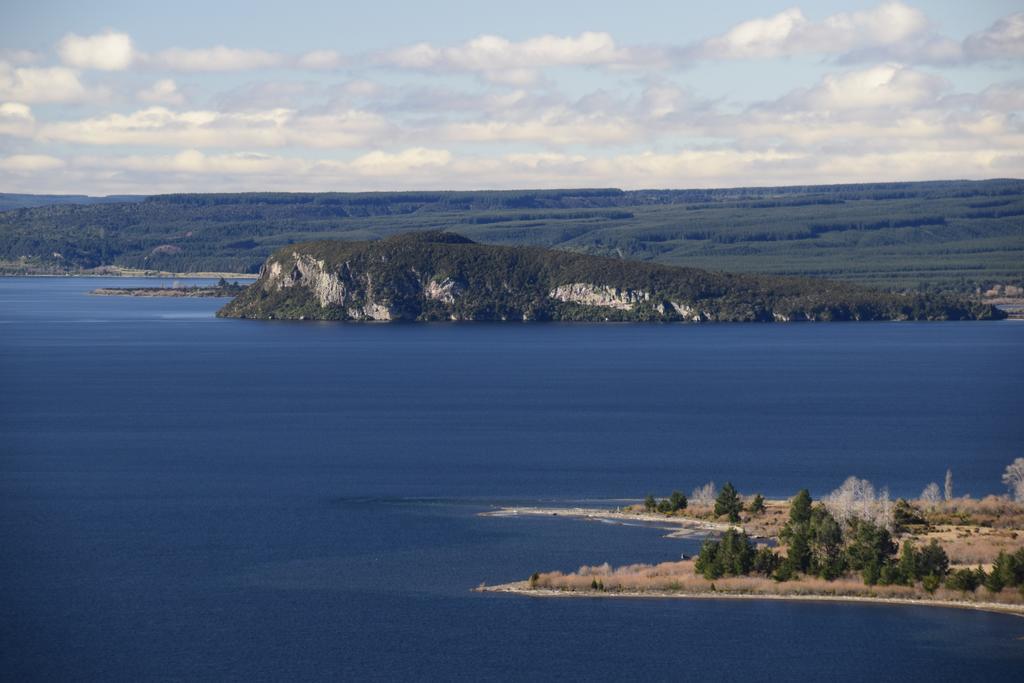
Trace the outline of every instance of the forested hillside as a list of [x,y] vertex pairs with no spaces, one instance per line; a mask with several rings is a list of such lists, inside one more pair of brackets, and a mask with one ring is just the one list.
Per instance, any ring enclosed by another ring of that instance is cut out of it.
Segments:
[[949,295],[888,293],[822,280],[762,275],[735,275],[532,247],[509,247],[477,244],[453,232],[428,231],[398,235],[371,242],[321,241],[284,247],[270,257],[259,278],[219,313],[224,316],[280,319],[414,321],[447,320],[476,321],[718,321],[747,322],[865,320],[956,320],[1001,318],[1005,316],[993,307]]
[[55,205],[0,212],[0,257],[7,273],[35,269],[63,271],[110,265],[158,270],[256,272],[268,255],[282,245],[317,239],[373,240],[403,231],[447,229],[488,244],[545,246],[585,253],[726,271],[818,276],[890,288],[935,287],[960,290],[1024,280],[1024,180],[992,180],[733,189],[624,191],[612,189],[549,191],[356,193],[285,194],[279,193],[162,195],[140,201],[86,205]]

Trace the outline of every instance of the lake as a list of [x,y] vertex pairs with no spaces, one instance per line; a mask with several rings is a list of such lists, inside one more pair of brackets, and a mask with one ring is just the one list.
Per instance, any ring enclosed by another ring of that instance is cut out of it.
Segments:
[[0,286],[0,672],[6,680],[267,679],[514,679],[705,678],[962,679],[1013,680],[1024,666],[1024,620],[1008,615],[935,608],[741,601],[549,600],[471,593],[475,585],[525,578],[534,570],[573,569],[582,564],[656,562],[696,551],[697,541],[662,538],[663,531],[571,520],[479,517],[478,513],[503,504],[608,504],[729,480],[742,492],[788,497],[804,485],[819,497],[853,474],[910,497],[952,468],[957,493],[1001,493],[1000,472],[1024,447],[1020,402],[1024,376],[1024,323],[871,323],[770,325],[488,324],[373,325],[219,320],[212,315],[224,300],[88,297],[90,288],[150,284],[130,279],[5,278]]

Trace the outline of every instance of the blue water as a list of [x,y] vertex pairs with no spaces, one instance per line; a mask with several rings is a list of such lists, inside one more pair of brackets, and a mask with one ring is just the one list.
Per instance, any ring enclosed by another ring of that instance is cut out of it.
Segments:
[[999,493],[1001,469],[1021,453],[1024,323],[775,325],[354,325],[217,320],[218,300],[87,297],[86,290],[127,280],[2,279],[0,294],[0,678],[13,680],[152,679],[670,679],[704,677],[761,680],[780,675],[810,679],[1013,679],[1024,663],[1024,620],[1010,616],[941,609],[767,602],[547,600],[470,593],[477,583],[519,579],[538,569],[573,569],[584,563],[666,560],[695,549],[695,541],[665,539],[659,530],[556,519],[488,518],[476,514],[497,504],[619,500],[732,479],[740,490],[782,497],[805,485],[821,496],[852,473],[911,496],[952,467],[958,492]]

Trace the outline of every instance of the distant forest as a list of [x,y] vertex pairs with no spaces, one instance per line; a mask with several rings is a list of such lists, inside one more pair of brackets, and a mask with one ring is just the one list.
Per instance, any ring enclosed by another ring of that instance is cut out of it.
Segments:
[[[72,197],[55,198],[59,203],[0,211],[0,259],[4,272],[83,270],[108,265],[157,270],[256,272],[268,255],[285,244],[320,239],[371,240],[411,230],[453,230],[478,242],[506,245],[536,245],[592,254],[725,271],[825,277],[885,288],[970,290],[983,285],[1024,282],[1024,180],[992,180],[695,190],[624,191],[615,189],[453,192],[187,194],[132,198],[82,198],[82,205]],[[0,208],[34,203],[30,196],[0,195]]]

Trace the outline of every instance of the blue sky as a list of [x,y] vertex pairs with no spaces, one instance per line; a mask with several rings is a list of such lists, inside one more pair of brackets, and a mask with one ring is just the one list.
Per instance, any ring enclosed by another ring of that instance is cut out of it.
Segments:
[[261,8],[252,2],[17,2],[0,9],[0,190],[21,192],[144,193],[175,191],[452,189],[597,186],[690,187],[952,178],[1021,177],[1024,173],[1024,12],[1012,2],[813,2],[515,2],[349,3],[294,1]]

